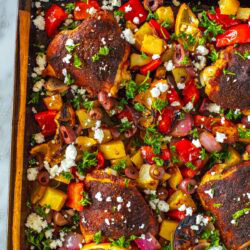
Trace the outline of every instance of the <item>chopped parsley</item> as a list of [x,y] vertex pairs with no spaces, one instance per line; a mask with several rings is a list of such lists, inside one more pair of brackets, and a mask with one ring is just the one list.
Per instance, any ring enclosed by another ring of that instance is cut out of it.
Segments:
[[169,28],[171,27],[171,23],[170,23],[169,19],[166,19],[165,21],[161,23],[161,26],[168,29]]
[[83,192],[83,197],[81,201],[80,202],[81,205],[84,206],[90,205],[92,203],[90,198],[87,192]]
[[164,160],[158,157],[153,157],[152,159],[156,164],[158,166],[163,166],[164,162]]
[[185,165],[189,168],[191,168],[193,170],[197,169],[196,168],[196,166],[191,162],[187,162]]
[[87,151],[84,151],[83,154],[82,158],[80,162],[78,162],[77,167],[77,171],[82,175],[84,175],[89,168],[93,166],[96,166],[97,162],[97,157],[96,159],[97,152],[91,153]]
[[205,160],[206,156],[207,156],[206,152],[204,148],[202,148],[200,154],[201,152],[201,160]]
[[129,183],[130,180],[126,178],[125,181],[125,186],[128,187]]
[[132,122],[131,122],[127,120],[126,121],[122,121],[122,122],[119,127],[119,130],[121,133],[131,129],[132,127]]
[[95,62],[99,60],[101,56],[106,56],[108,55],[110,50],[109,49],[109,48],[105,46],[106,47],[102,47],[100,48],[98,53],[92,56],[92,61]]
[[250,52],[246,51],[245,50],[244,54],[242,54],[238,51],[236,51],[235,54],[239,56],[244,60],[246,60],[250,58]]
[[29,243],[34,247],[37,249],[42,250],[50,250],[50,244],[49,240],[45,237],[45,231],[48,229],[43,230],[42,232],[38,233],[35,231],[31,229],[27,229],[26,231],[25,229],[25,233],[28,243]]
[[189,62],[189,57],[187,56],[183,57],[185,58],[179,63],[182,65],[187,65]]
[[67,73],[65,77],[65,81],[64,79],[65,84],[69,86],[74,83],[74,79],[72,78],[71,74]]
[[135,103],[134,105],[134,109],[140,112],[145,112],[146,110],[145,106],[139,103]]
[[230,71],[226,69],[223,69],[223,74],[226,75],[230,75],[235,76],[235,73]]
[[75,110],[76,108],[77,110],[81,108],[83,101],[82,95],[78,93],[73,99],[71,99],[72,104]]
[[150,84],[148,83],[141,83],[138,87],[138,93],[140,93],[146,91],[150,86]]
[[222,206],[224,204],[219,203],[215,203],[214,202],[213,207],[218,208]]
[[147,59],[148,57],[142,50],[141,55],[142,60],[143,59]]
[[66,12],[69,14],[71,14],[75,8],[75,3],[67,3],[65,7]]
[[125,13],[123,11],[119,10],[115,10],[114,13],[115,16],[118,16],[123,17]]
[[72,217],[73,224],[77,225],[79,223],[80,219],[80,214],[76,211],[74,211],[74,215]]
[[38,104],[39,100],[40,100],[40,96],[41,92],[32,92],[31,97],[31,98],[28,104]]
[[128,99],[133,99],[135,97],[136,91],[138,87],[136,83],[137,82],[135,82],[132,80],[131,80],[127,83],[126,88],[126,95]]
[[121,248],[129,248],[130,246],[130,242],[136,239],[137,237],[133,235],[132,234],[128,240],[126,240],[125,236],[123,236],[116,240],[110,239],[109,239],[111,242],[111,246],[117,246]]
[[250,208],[246,208],[236,211],[233,215],[232,213],[232,217],[235,221],[236,220],[249,212],[250,212]]
[[191,134],[193,138],[196,139],[199,137],[198,130],[199,129],[195,128],[189,132],[190,136]]
[[159,112],[163,109],[168,105],[168,101],[167,100],[163,100],[159,98],[160,99],[155,99],[157,100],[152,103],[152,108],[157,111],[159,111]]
[[70,181],[73,179],[73,175],[69,172],[63,172],[61,173],[63,177]]
[[96,233],[95,232],[93,239],[97,245],[98,244],[102,241],[102,232],[100,231]]
[[73,63],[76,68],[80,69],[82,65],[82,63],[80,59],[76,53],[74,56],[74,62]]
[[236,120],[240,118],[242,114],[240,113],[242,112],[238,112],[234,110],[230,109],[229,109],[225,116],[227,118],[225,119],[232,120]]
[[238,128],[238,133],[240,138],[250,138],[250,129],[246,129]]
[[208,57],[210,59],[211,59],[212,62],[215,62],[219,57],[219,53],[214,49],[213,49]]
[[70,45],[66,45],[65,48],[69,53],[72,53],[76,47],[77,47],[81,44],[79,42],[78,44]]
[[37,214],[46,219],[48,216],[50,210],[50,206],[46,205],[44,206],[36,205],[34,208],[34,210]]
[[71,24],[66,26],[66,25],[60,27],[59,29],[62,30],[72,30],[76,28],[80,23],[80,21],[73,21]]
[[158,20],[159,18],[157,14],[151,11],[153,10],[149,9],[149,12],[146,20],[148,21],[152,19]]
[[120,161],[113,165],[112,168],[113,169],[119,173],[123,172],[127,166],[126,163],[126,161],[124,160],[120,160]]
[[84,100],[82,104],[85,109],[87,109],[88,113],[92,108],[93,110],[94,102],[94,101]]
[[163,135],[158,132],[155,128],[147,128],[146,131],[144,139],[144,142],[148,145],[152,146],[153,150],[153,151],[155,154],[159,154],[161,150],[162,141],[163,137]]

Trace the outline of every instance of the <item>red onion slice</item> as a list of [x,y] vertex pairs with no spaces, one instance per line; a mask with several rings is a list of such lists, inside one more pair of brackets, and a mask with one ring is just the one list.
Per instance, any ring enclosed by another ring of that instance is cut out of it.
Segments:
[[72,250],[80,250],[82,246],[83,236],[81,234],[70,232],[65,238],[65,240],[63,244],[63,247],[58,250],[65,250],[63,249]]
[[222,147],[220,143],[216,141],[215,137],[210,133],[206,131],[205,131],[201,133],[199,139],[202,146],[209,152],[218,152],[222,150]]
[[174,127],[171,133],[172,136],[176,137],[180,137],[187,136],[192,128],[193,124],[193,119],[191,115],[187,113],[185,116],[184,120],[182,120],[178,121],[176,125]]
[[153,235],[149,233],[148,232],[145,236],[145,238],[139,238],[135,240],[136,243],[139,249],[144,250],[156,250],[161,249],[161,247],[159,243]]

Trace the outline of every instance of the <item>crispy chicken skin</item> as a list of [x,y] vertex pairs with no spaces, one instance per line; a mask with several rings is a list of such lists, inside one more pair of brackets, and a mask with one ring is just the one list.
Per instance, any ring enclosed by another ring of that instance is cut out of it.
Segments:
[[138,190],[137,190],[135,182],[130,181],[126,187],[124,178],[111,175],[109,175],[101,171],[96,171],[87,175],[85,182],[85,186],[92,200],[92,204],[84,209],[81,213],[81,229],[86,242],[90,242],[93,238],[93,236],[96,232],[101,231],[103,236],[109,238],[117,239],[122,236],[128,237],[132,235],[140,235],[149,232],[156,236],[158,229],[158,221],[155,219],[151,210]]
[[[78,27],[73,30],[61,31],[51,42],[48,47],[47,55],[48,67],[47,74],[63,80],[65,77],[62,72],[65,68],[75,81],[75,84],[85,87],[91,95],[96,96],[102,90],[109,92],[114,96],[118,90],[119,84],[123,79],[127,77],[127,70],[128,64],[127,60],[130,52],[130,45],[125,40],[121,38],[121,30],[112,13],[106,11],[102,11],[83,21]],[[65,44],[68,39],[72,39],[75,44],[80,44],[74,49],[70,63],[63,62],[63,58],[68,54],[69,54],[65,48]],[[93,62],[92,57],[99,52],[99,48],[107,47],[109,51],[108,55],[104,56],[100,56],[99,60]],[[73,63],[75,53],[81,59],[82,65],[80,69],[75,67]]]
[[245,52],[250,52],[250,43],[246,44],[242,44],[237,47],[230,46],[221,52],[218,60],[211,66],[205,68],[201,74],[201,82],[206,86],[205,91],[208,96],[211,100],[224,108],[229,108],[250,109],[250,58],[243,58],[239,55],[244,55]]
[[[248,161],[243,163],[227,168],[225,164],[216,165],[203,176],[201,183],[198,189],[198,193],[204,208],[210,211],[216,218],[216,222],[227,249],[233,250],[244,249],[248,246],[250,246],[250,213],[245,214],[238,218],[236,224],[232,224],[233,217],[231,216],[238,211],[250,207],[248,195],[250,191],[250,161]],[[215,207],[214,204],[220,204]]]

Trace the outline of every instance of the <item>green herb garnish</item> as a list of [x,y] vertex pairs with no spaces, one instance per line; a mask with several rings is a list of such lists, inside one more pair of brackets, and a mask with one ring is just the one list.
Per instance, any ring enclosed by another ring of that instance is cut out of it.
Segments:
[[135,103],[134,106],[135,110],[139,111],[140,112],[145,112],[146,110],[145,106],[143,106],[143,105],[139,103]]
[[97,160],[96,155],[97,157],[97,152],[91,153],[87,151],[84,151],[83,154],[82,158],[80,162],[78,162],[77,167],[77,171],[82,175],[84,175],[88,169],[92,167],[97,165]]
[[84,206],[90,205],[92,203],[90,198],[87,192],[83,192],[83,197],[81,201],[80,202],[81,205]]
[[155,99],[157,100],[152,103],[152,108],[157,111],[159,111],[159,112],[163,109],[168,105],[168,101],[167,100],[163,100],[159,98],[160,99]]
[[223,74],[226,75],[230,75],[235,76],[235,73],[230,71],[226,69],[223,69]]
[[93,239],[97,245],[98,244],[102,241],[102,232],[100,231],[96,233],[95,232]]
[[79,56],[75,54],[74,57],[74,62],[73,63],[76,68],[81,69],[82,63],[79,57],[77,57]]
[[212,62],[215,62],[219,57],[219,53],[214,49],[213,49],[208,57],[209,58],[210,58]]

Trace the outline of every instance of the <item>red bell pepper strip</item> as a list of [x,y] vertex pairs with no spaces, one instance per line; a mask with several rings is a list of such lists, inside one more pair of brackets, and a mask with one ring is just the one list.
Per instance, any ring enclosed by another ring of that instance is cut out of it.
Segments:
[[161,118],[157,126],[157,129],[163,134],[167,134],[171,131],[172,125],[173,122],[175,118],[175,113],[174,115],[175,110],[172,108],[167,107],[163,109],[161,115],[160,113]]
[[182,102],[177,92],[172,85],[171,87],[167,92],[167,97],[166,95],[168,102],[169,100],[169,104],[172,106],[173,104],[174,108],[179,109],[181,109],[182,105]]
[[93,8],[98,11],[100,10],[100,5],[99,7],[98,1],[94,0],[91,0],[86,3],[84,2],[76,2],[76,6],[74,10],[74,19],[77,20],[83,20],[91,16],[90,12],[89,14],[89,9],[92,8]]
[[157,60],[153,60],[149,63],[145,65],[140,68],[140,73],[143,75],[147,75],[148,72],[151,72],[158,68],[162,63],[163,62],[159,59],[155,59]]
[[35,119],[37,122],[41,130],[41,133],[45,136],[51,136],[55,134],[57,127],[57,126],[54,119],[57,114],[57,111],[53,110],[49,110],[49,111],[40,112],[36,114],[35,115]]
[[214,14],[208,11],[207,15],[210,19],[211,20],[216,22],[217,24],[222,25],[223,28],[228,28],[232,26],[240,24],[240,20],[238,19],[234,19],[229,16],[230,15],[221,14],[220,8],[216,8],[215,11],[216,13]]
[[183,177],[184,178],[191,178],[191,179],[200,171],[198,170],[194,170],[190,168],[186,167],[182,167],[184,168],[180,168],[182,169],[180,170]]
[[157,33],[159,37],[165,39],[166,41],[169,40],[170,36],[169,32],[155,20],[153,19],[152,18],[149,22],[150,25],[154,28]]
[[99,169],[102,169],[104,167],[105,161],[103,153],[99,151],[97,154],[96,159],[97,157],[97,167],[95,168]]
[[83,195],[84,185],[82,182],[77,182],[79,183],[70,183],[67,188],[67,192],[68,198],[66,202],[66,204],[67,206],[80,212],[81,211],[83,210],[83,206],[81,204],[81,200],[83,199]]
[[191,102],[195,105],[198,101],[200,97],[200,93],[198,89],[195,84],[194,80],[190,80],[186,82],[185,87],[182,93],[184,98],[183,100],[185,105],[190,102]]
[[160,158],[165,161],[171,160],[170,159],[170,150],[167,148],[163,149],[162,148]]
[[129,1],[120,7],[119,10],[123,12],[124,13],[124,17],[126,21],[130,21],[135,24],[138,25],[146,21],[148,13],[143,6],[140,0],[129,0]]
[[230,45],[233,45],[237,43],[240,44],[245,43],[249,43],[250,41],[250,26],[247,24],[241,24],[232,27],[228,29],[225,33],[221,34],[216,37],[216,46],[218,47],[222,47]]
[[200,148],[197,148],[192,142],[187,139],[183,138],[185,139],[183,139],[179,141],[174,144],[176,147],[176,151],[181,161],[185,163],[189,162],[193,162],[193,161],[197,160],[200,155]]
[[168,217],[174,220],[180,221],[184,219],[186,216],[185,211],[173,210],[169,211],[168,210],[167,215]]
[[146,162],[150,164],[154,164],[155,163],[153,159],[155,156],[156,158],[156,154],[153,153],[153,150],[151,146],[142,146],[140,149],[141,154],[143,158]]
[[68,15],[62,8],[55,4],[52,4],[50,8],[46,11],[45,16],[45,28],[47,33],[49,37],[54,35],[55,34],[57,29],[62,22],[66,19]]

